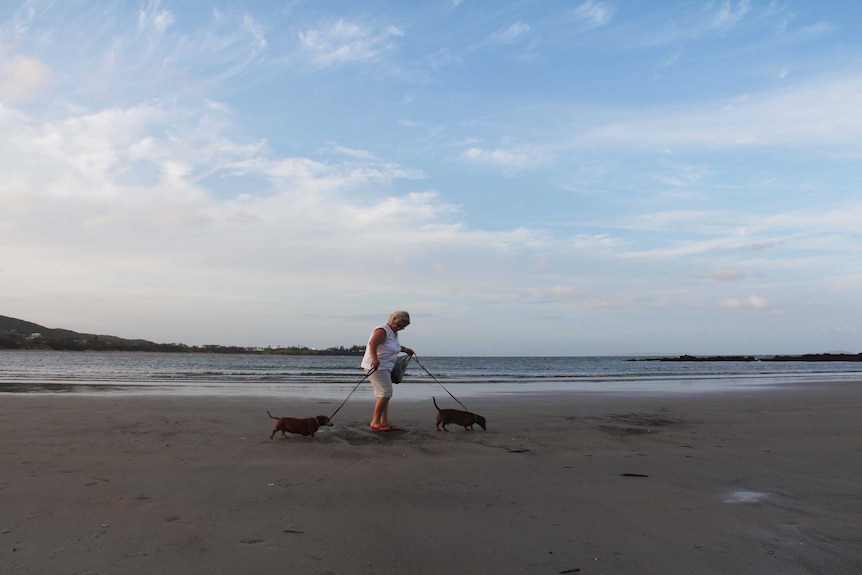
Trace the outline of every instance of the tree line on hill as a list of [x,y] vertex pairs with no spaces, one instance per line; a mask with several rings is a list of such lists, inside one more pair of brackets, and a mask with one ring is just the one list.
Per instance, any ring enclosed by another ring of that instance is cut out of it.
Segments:
[[780,362],[785,361],[808,362],[848,361],[857,362],[862,362],[862,353],[855,354],[845,353],[820,353],[816,354],[811,353],[807,354],[793,355],[758,356],[743,356],[739,355],[725,356],[698,356],[684,355],[676,357],[662,357],[630,360],[633,361],[687,362]]
[[240,354],[358,356],[364,354],[365,346],[354,345],[350,347],[339,346],[322,349],[317,349],[304,346],[268,347],[230,346],[214,345],[192,346],[180,343],[157,343],[140,339],[126,339],[115,336],[87,334],[64,329],[48,328],[34,323],[5,316],[0,316],[0,350],[49,350],[158,352],[181,353],[223,353]]

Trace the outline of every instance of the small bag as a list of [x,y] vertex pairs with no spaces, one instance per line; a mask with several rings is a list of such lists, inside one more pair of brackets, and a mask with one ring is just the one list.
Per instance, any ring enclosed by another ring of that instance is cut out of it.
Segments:
[[412,356],[404,354],[406,355],[401,355],[396,358],[394,367],[391,371],[391,381],[396,384],[398,384],[402,381],[403,377],[406,372],[407,366]]

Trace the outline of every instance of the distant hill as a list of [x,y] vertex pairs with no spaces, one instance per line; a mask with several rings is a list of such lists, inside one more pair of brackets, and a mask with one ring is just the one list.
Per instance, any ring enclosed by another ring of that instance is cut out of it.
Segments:
[[126,339],[110,335],[102,335],[83,333],[61,328],[50,328],[31,322],[15,318],[0,315],[0,334],[8,336],[16,336],[27,339],[35,334],[39,334],[37,339],[85,342],[89,344],[100,342],[106,344],[135,346],[140,345],[156,345],[149,341],[141,339]]
[[0,315],[0,350],[64,350],[87,351],[139,351],[193,353],[225,353],[248,354],[362,356],[366,346],[355,345],[348,347],[341,346],[324,349],[316,349],[300,346],[271,348],[211,345],[191,346],[180,343],[156,343],[141,339],[126,339],[115,336],[83,333],[61,328],[49,328],[35,323]]
[[862,362],[862,353],[855,354],[842,352],[832,353],[804,354],[800,355],[750,356],[698,356],[684,355],[676,357],[661,357],[631,360],[630,361],[688,362],[786,362],[790,361],[797,362]]

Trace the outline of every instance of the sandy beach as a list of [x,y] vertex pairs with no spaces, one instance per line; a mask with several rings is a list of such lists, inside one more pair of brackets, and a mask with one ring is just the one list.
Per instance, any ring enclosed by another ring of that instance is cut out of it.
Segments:
[[471,398],[468,406],[488,419],[488,430],[437,432],[432,401],[392,401],[391,419],[406,431],[385,433],[369,431],[370,400],[351,400],[315,438],[269,439],[273,423],[266,414],[302,417],[332,413],[339,403],[292,399],[43,395],[0,395],[0,572],[52,574],[265,573],[352,575],[357,574],[525,573],[536,574],[859,574],[862,568],[862,383],[805,384],[757,390],[671,396],[606,394],[515,395]]

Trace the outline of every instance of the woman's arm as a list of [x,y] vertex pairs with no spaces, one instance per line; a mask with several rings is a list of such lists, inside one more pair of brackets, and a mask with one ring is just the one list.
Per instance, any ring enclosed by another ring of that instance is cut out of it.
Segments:
[[387,334],[383,328],[376,328],[373,332],[369,340],[368,345],[369,355],[371,359],[372,368],[376,370],[379,368],[380,362],[377,353],[377,348],[386,341]]

